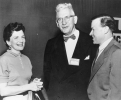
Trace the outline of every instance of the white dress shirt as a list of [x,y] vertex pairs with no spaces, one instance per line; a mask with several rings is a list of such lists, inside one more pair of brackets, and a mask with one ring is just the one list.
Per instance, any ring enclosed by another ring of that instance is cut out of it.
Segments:
[[[68,64],[70,64],[71,59],[73,55],[77,42],[79,36],[79,32],[80,31],[76,30],[72,33],[76,36],[76,39],[72,40],[74,39],[69,38],[67,42],[63,42],[65,43],[66,52],[68,61]],[[64,37],[65,37],[65,36],[64,35]]]

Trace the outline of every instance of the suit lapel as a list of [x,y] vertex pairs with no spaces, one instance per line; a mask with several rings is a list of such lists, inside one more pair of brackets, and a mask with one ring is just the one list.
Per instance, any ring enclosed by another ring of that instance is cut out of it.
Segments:
[[104,61],[104,58],[107,57],[108,53],[108,49],[109,51],[111,47],[114,43],[114,40],[112,40],[104,50],[100,55],[95,63],[92,67],[93,68],[92,71],[90,79],[90,82],[94,76],[100,68]]
[[72,58],[79,58],[81,62],[85,57],[85,53],[87,49],[86,50],[87,46],[85,42],[82,41],[84,41],[83,38],[84,40],[82,33],[79,32],[79,36],[76,44],[75,49],[73,53]]
[[96,55],[93,61],[91,69],[91,74],[93,70],[93,68],[94,66],[99,52],[99,49],[97,49]]
[[78,50],[81,51],[79,49],[81,48],[81,44],[80,41],[81,43],[80,35],[80,33],[76,44],[75,49],[73,53],[72,58],[79,58],[79,54]]
[[58,50],[54,50],[57,52],[55,54],[57,55],[58,59],[61,59],[59,61],[63,62],[63,64],[68,64],[67,56],[66,53],[65,46],[64,42],[63,35],[60,35],[56,42],[56,49]]

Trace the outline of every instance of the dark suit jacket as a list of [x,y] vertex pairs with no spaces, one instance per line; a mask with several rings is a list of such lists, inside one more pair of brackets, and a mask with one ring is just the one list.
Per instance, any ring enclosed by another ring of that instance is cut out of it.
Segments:
[[92,70],[91,76],[88,88],[88,93],[90,100],[121,100],[121,51],[120,44],[119,44],[114,40],[112,40],[104,50],[99,57],[96,62]]
[[[86,92],[88,80],[89,80],[91,64],[93,59],[95,55],[94,54],[92,54],[96,52],[96,49],[93,49],[95,50],[89,49],[92,47],[92,43],[91,39],[87,34],[80,31],[80,33],[78,41],[73,55],[72,58],[80,59],[80,63],[79,66],[75,66],[71,65],[68,64],[64,42],[62,33],[59,33],[59,35],[52,39],[48,41],[46,46],[44,58],[44,85],[47,91],[50,100],[87,100],[88,97]],[[84,60],[89,54],[90,58],[89,60]],[[90,55],[91,50],[93,51],[93,53],[92,52]]]

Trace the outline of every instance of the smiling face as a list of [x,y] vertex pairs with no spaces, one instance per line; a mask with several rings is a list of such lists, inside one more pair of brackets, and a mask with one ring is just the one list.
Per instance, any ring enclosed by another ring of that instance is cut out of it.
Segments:
[[10,41],[6,41],[9,46],[10,47],[12,52],[16,53],[20,53],[20,51],[24,49],[25,43],[25,36],[23,31],[21,30],[19,31],[13,31],[11,38],[10,36]]
[[91,24],[92,31],[91,29],[90,35],[91,35],[93,39],[93,43],[96,44],[102,44],[104,42],[105,36],[105,27],[102,27],[100,22],[100,18],[93,20]]
[[62,32],[66,35],[70,35],[74,29],[75,27],[75,25],[77,21],[77,16],[72,15],[70,9],[66,8],[65,9],[61,9],[57,14],[57,25]]

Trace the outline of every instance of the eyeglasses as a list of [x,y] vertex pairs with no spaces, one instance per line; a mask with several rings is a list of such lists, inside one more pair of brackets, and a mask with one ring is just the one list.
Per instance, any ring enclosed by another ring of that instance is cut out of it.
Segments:
[[63,18],[57,18],[57,22],[60,23],[62,23],[63,20],[67,22],[71,19],[69,18],[76,16],[74,15],[69,15],[71,16],[67,16]]

